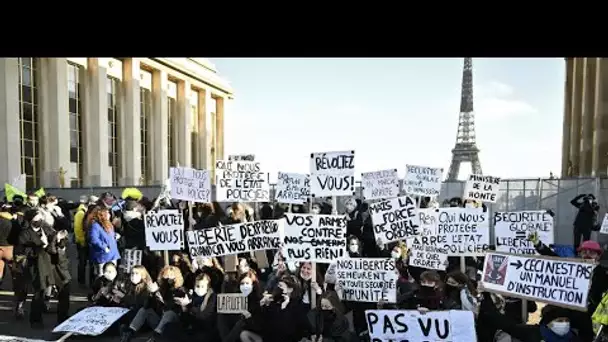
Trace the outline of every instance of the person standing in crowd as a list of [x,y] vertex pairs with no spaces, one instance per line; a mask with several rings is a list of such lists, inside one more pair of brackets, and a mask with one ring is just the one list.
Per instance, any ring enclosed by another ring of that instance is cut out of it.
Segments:
[[597,217],[599,209],[599,205],[596,200],[595,196],[592,194],[581,194],[572,199],[570,203],[578,210],[573,226],[574,226],[573,232],[574,234],[574,249],[578,248],[581,242],[581,237],[583,242],[591,239],[591,231],[592,231],[597,223]]
[[74,216],[74,220],[73,224],[74,228],[74,238],[78,254],[77,281],[80,286],[86,286],[86,268],[88,263],[89,257],[88,245],[86,239],[86,235],[84,227],[85,223],[85,215],[88,209],[88,197],[84,195],[80,197],[80,204]]
[[110,221],[110,213],[108,209],[104,207],[97,207],[91,212],[90,221],[86,223],[89,228],[88,237],[91,261],[96,266],[96,274],[99,276],[103,274],[103,267],[105,263],[110,262],[114,263],[116,265],[120,257],[113,225]]
[[9,244],[9,240],[14,224],[13,220],[13,216],[10,212],[11,207],[5,204],[0,207],[0,285],[2,284],[4,277],[5,263],[12,262],[13,258],[13,246]]

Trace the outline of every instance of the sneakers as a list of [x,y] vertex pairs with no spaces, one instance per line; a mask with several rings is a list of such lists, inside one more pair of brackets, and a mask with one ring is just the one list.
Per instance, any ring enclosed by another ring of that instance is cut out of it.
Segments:
[[21,320],[23,319],[25,314],[24,312],[23,303],[18,303],[14,311],[15,317],[17,320]]

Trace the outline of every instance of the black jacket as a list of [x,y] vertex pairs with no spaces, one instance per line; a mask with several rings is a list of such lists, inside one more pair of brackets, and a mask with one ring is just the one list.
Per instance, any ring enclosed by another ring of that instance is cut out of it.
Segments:
[[588,230],[592,229],[596,225],[597,221],[597,214],[599,209],[599,205],[594,201],[591,203],[583,198],[590,195],[583,194],[577,196],[571,200],[571,204],[578,209],[578,212],[575,219],[574,223],[574,227],[579,229]]

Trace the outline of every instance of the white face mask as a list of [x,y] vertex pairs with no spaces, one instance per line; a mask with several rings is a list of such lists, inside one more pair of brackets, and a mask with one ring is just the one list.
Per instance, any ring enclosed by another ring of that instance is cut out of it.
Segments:
[[358,253],[359,249],[357,244],[350,244],[349,247],[349,251],[352,253]]
[[111,268],[109,269],[108,269],[104,272],[104,276],[107,280],[112,281],[116,278],[117,274],[116,270]]
[[401,253],[397,251],[392,251],[391,254],[391,258],[395,259],[399,259],[401,257]]
[[197,296],[202,297],[206,295],[208,291],[208,288],[206,284],[202,284],[196,284],[195,287],[194,292],[195,292]]
[[253,284],[241,284],[240,287],[240,291],[246,296],[247,296],[251,293],[253,288],[252,285]]
[[475,204],[473,203],[469,203],[471,202],[465,204],[465,208],[476,208]]
[[132,273],[130,277],[132,284],[136,285],[140,283],[142,279],[141,280],[141,275],[140,275],[137,273]]
[[549,324],[549,327],[552,332],[559,336],[565,336],[570,330],[570,322],[554,322]]

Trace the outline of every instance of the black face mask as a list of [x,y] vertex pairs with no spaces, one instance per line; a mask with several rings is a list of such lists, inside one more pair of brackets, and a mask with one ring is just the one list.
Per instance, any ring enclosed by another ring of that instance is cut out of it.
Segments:
[[280,303],[281,302],[284,300],[283,295],[283,290],[279,287],[278,287],[273,290],[273,301],[276,302]]
[[328,322],[329,321],[334,321],[336,316],[334,310],[322,310],[321,313],[322,316],[324,321]]
[[421,286],[419,291],[421,296],[426,297],[435,297],[437,294],[437,292],[435,288],[433,287],[425,286]]

